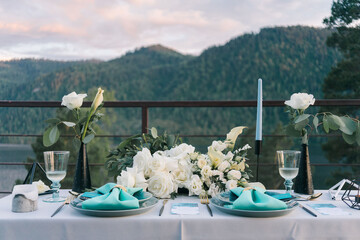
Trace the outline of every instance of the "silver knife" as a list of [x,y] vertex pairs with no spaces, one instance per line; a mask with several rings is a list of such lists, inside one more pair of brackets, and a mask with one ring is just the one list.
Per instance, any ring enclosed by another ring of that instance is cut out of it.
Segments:
[[162,215],[165,205],[168,201],[168,199],[164,199],[166,200],[163,200],[163,204],[160,210],[159,215],[160,217]]

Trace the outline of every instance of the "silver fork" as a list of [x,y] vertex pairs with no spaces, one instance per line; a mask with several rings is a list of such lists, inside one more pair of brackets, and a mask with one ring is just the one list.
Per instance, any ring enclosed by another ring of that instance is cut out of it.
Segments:
[[52,217],[56,215],[62,208],[64,206],[70,204],[70,202],[76,198],[76,195],[75,195],[71,193],[67,196],[66,200],[62,204],[62,205],[56,209],[56,211],[50,216]]
[[207,207],[209,213],[212,218],[213,216],[213,214],[211,209],[209,205],[209,200],[207,195],[200,195],[201,204],[205,204]]

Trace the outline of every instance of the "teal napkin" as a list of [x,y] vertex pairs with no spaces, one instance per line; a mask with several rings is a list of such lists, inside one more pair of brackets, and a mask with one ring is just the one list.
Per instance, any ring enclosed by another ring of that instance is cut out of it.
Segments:
[[225,207],[234,209],[245,210],[257,211],[276,210],[286,209],[287,205],[283,202],[266,194],[264,189],[255,187],[254,189],[246,190],[244,192],[244,188],[240,187],[230,190],[230,199],[236,198],[232,205],[226,205]]
[[122,189],[116,188],[112,188],[117,184],[113,183],[109,183],[97,189],[95,193],[99,195],[87,200],[82,203],[82,209],[103,210],[120,210],[135,209],[139,208],[139,203],[138,199],[133,196],[136,192],[142,191],[142,188],[127,188],[126,187],[127,191],[123,191]]

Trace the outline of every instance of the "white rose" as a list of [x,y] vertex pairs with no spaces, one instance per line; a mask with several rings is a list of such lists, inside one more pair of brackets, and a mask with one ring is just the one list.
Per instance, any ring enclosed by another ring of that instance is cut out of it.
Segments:
[[233,153],[229,151],[225,156],[225,160],[230,161],[233,159],[234,154]]
[[203,167],[201,171],[201,173],[202,177],[207,178],[211,177],[212,175],[212,171],[210,166],[207,165]]
[[218,167],[218,170],[222,172],[223,172],[228,168],[230,167],[230,163],[227,161],[222,162]]
[[201,169],[205,166],[207,165],[207,161],[204,155],[199,155],[198,157],[197,166]]
[[138,171],[145,171],[148,167],[148,163],[152,157],[151,154],[150,150],[146,148],[143,148],[142,151],[137,152],[133,159],[133,167],[137,167]]
[[302,93],[294,93],[293,95],[292,93],[290,100],[285,101],[285,104],[289,106],[294,109],[303,110],[307,109],[309,106],[314,104],[315,103],[315,99],[313,95],[312,94]]
[[226,184],[226,189],[229,190],[230,190],[237,187],[237,181],[235,180],[229,180]]
[[174,147],[167,151],[166,152],[167,156],[177,158],[175,159],[180,159],[188,157],[190,157],[189,154],[194,153],[195,148],[192,146],[185,143],[183,143],[178,146]]
[[191,177],[191,173],[192,173],[190,169],[188,168],[187,168],[180,167],[171,172],[172,176],[173,175],[174,180],[178,185],[178,187],[186,187],[187,183]]
[[213,170],[212,172],[212,176],[219,176],[219,180],[223,181],[224,182],[225,181],[226,183],[226,181],[223,176],[224,176],[224,173],[218,170]]
[[190,183],[188,187],[189,191],[189,196],[194,195],[200,195],[203,191],[202,186],[203,188],[203,184],[199,176],[197,175],[192,175]]
[[199,154],[195,152],[194,153],[190,153],[189,155],[191,160],[196,160]]
[[230,172],[229,170],[227,177],[228,175],[228,179],[239,180],[241,177],[241,172],[236,170],[231,170]]
[[36,185],[38,192],[38,194],[43,193],[51,189],[50,188],[50,187],[44,184],[44,181],[43,183],[40,179],[39,181],[36,181],[31,184]]
[[148,181],[148,185],[149,183],[148,189],[155,197],[164,198],[170,198],[170,194],[173,192],[177,191],[177,186],[173,181],[172,175],[166,172],[156,172],[154,176],[152,176]]
[[83,99],[88,96],[86,95],[88,94],[76,94],[76,92],[73,92],[67,95],[63,96],[61,105],[66,107],[71,110],[81,107],[83,103]]
[[166,167],[166,157],[162,155],[163,154],[159,151],[154,153],[152,158],[148,160],[148,168],[150,168],[153,172],[160,171],[164,171]]
[[212,196],[213,197],[215,197],[219,192],[219,187],[214,184],[216,183],[212,183],[209,188],[208,190],[208,194]]
[[213,141],[211,146],[213,147],[215,151],[219,151],[221,152],[225,149],[227,148],[227,144],[221,141]]
[[141,172],[138,172],[136,167],[130,168],[128,167],[126,171],[124,170],[122,171],[120,176],[117,177],[117,183],[126,187],[139,187],[144,189],[145,191],[148,185],[144,176],[144,174],[141,170]]

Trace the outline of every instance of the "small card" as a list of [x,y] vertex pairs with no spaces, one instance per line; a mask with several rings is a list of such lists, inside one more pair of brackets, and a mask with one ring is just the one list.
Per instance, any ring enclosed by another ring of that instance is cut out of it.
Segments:
[[351,213],[343,210],[344,209],[339,208],[332,204],[320,203],[309,203],[305,204],[312,208],[319,212],[320,214],[330,216],[349,215],[351,215]]
[[195,215],[199,214],[199,208],[197,203],[173,203],[171,209],[171,214],[184,215]]

